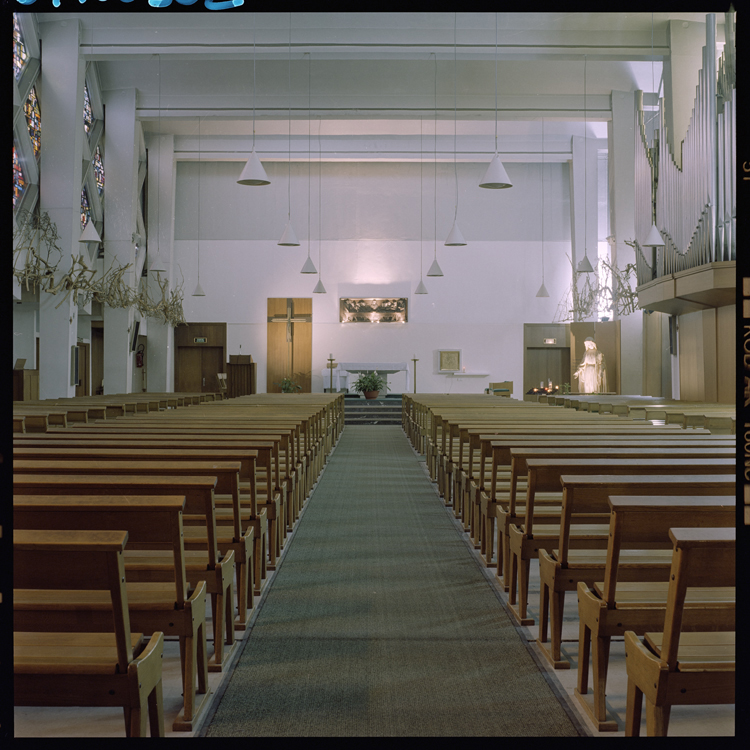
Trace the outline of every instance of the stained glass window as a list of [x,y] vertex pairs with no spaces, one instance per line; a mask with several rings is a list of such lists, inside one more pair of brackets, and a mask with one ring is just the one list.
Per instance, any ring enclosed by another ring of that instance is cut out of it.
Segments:
[[83,230],[91,217],[91,212],[90,212],[88,196],[85,186],[82,191],[81,198],[81,226]]
[[14,22],[13,43],[13,55],[14,73],[16,80],[20,80],[22,74],[26,64],[28,57],[23,40],[18,19],[18,15],[14,12],[13,17]]
[[93,162],[97,187],[99,195],[103,194],[104,186],[104,167],[100,149],[97,145]]
[[24,107],[25,112],[30,135],[33,146],[35,156],[38,160],[40,152],[40,142],[41,132],[39,103],[34,88],[32,87]]
[[14,143],[13,148],[13,177],[14,181],[13,204],[14,209],[18,206],[25,190],[26,186],[26,182],[21,165],[19,161],[16,147]]
[[84,85],[84,109],[83,113],[84,125],[86,133],[90,132],[93,122],[93,118],[88,87],[86,83]]

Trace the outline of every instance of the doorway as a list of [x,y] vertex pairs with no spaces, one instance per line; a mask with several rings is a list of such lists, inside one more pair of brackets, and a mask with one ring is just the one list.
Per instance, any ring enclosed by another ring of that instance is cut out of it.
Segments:
[[219,392],[217,374],[226,372],[226,323],[191,323],[175,328],[175,392],[210,393]]

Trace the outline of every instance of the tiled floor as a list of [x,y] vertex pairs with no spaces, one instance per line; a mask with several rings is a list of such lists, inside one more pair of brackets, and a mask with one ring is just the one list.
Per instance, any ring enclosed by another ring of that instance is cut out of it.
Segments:
[[[607,688],[607,702],[611,715],[618,722],[619,732],[600,733],[594,727],[574,694],[577,678],[578,627],[576,595],[572,592],[566,596],[563,632],[563,655],[571,661],[571,669],[553,670],[543,655],[538,652],[538,661],[547,672],[550,679],[558,685],[560,693],[568,697],[568,702],[592,737],[624,736],[626,680],[623,641],[619,640],[612,643]],[[56,737],[124,737],[124,723],[121,709],[101,709],[15,708],[15,736],[43,738]],[[670,736],[733,736],[735,731],[735,706],[719,706],[673,707],[669,729]],[[180,683],[179,650],[177,641],[165,642],[163,670],[165,721],[168,737],[191,737],[200,731],[201,716],[193,732],[173,732],[169,730],[182,705]],[[539,584],[538,568],[534,560],[531,567],[528,614],[538,621]],[[491,570],[484,566],[477,551],[469,547],[489,580],[505,603],[508,598]],[[222,690],[229,673],[209,673],[209,684],[214,697]],[[519,628],[519,633],[537,650],[538,625]],[[645,713],[644,709],[641,734],[645,736]],[[236,636],[240,639],[244,636],[241,630]],[[452,509],[445,510],[453,518]],[[269,583],[274,578],[270,572]],[[469,546],[468,535],[464,535]]]

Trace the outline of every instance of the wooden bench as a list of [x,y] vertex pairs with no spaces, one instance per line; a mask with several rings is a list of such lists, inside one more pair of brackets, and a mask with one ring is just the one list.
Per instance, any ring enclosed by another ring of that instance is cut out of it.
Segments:
[[[580,581],[578,585],[579,640],[576,696],[600,731],[618,731],[617,721],[607,718],[606,702],[606,686],[611,638],[630,630],[640,635],[663,627],[667,602],[668,574],[671,566],[673,545],[669,537],[669,529],[673,527],[734,527],[736,520],[736,504],[731,496],[711,496],[697,497],[621,496],[608,498],[611,512],[608,546],[605,554],[595,551],[570,551],[569,561],[583,561],[588,566],[601,565],[604,579],[591,587]],[[713,610],[707,622],[703,606],[691,607],[691,599],[697,595],[701,603],[707,592],[690,590],[687,597],[683,629],[702,630],[720,625]],[[717,588],[710,593],[733,602],[735,592]],[[593,695],[588,692],[589,655],[591,654]],[[622,570],[628,570],[630,583],[619,580]],[[734,612],[728,627],[734,628]]]
[[[609,445],[602,445],[600,440],[584,443],[573,441],[548,447],[530,446],[516,446],[499,452],[503,458],[508,454],[510,458],[510,473],[507,485],[507,501],[497,500],[497,493],[500,488],[497,470],[498,464],[494,464],[492,479],[496,499],[493,503],[488,498],[473,507],[474,521],[472,525],[482,529],[483,534],[487,539],[476,545],[491,552],[492,529],[491,518],[497,518],[498,574],[508,564],[508,524],[520,522],[526,508],[517,501],[519,491],[527,491],[527,459],[545,459],[577,465],[590,459],[596,459],[594,466],[606,466],[605,459],[640,461],[646,466],[655,467],[654,460],[680,459],[723,459],[732,462],[736,453],[736,447],[733,441],[718,448],[716,443],[709,443],[707,447],[695,447],[700,444],[705,445],[705,440],[698,443],[683,440],[643,441],[637,443],[619,442],[613,438],[605,441]],[[558,508],[544,507],[544,515],[554,514],[559,507],[560,491],[548,490],[537,494],[534,501],[552,505]],[[725,471],[732,471],[728,463]]]
[[[217,478],[214,494],[215,501],[220,494],[227,498],[228,506],[224,509],[216,504],[216,538],[219,550],[224,556],[230,551],[234,552],[237,587],[237,616],[229,619],[235,629],[243,630],[248,626],[254,599],[254,528],[246,523],[243,532],[239,479],[240,461],[166,460],[152,460],[132,459],[128,461],[91,459],[85,460],[69,457],[57,460],[44,458],[26,459],[14,457],[13,468],[16,473],[29,474],[36,471],[57,475],[133,475],[138,477],[201,476]],[[208,544],[204,524],[186,526],[184,530],[186,547],[192,566],[203,566],[207,561],[206,549]]]
[[[125,576],[130,621],[135,628],[146,633],[161,631],[168,637],[179,637],[183,706],[172,727],[173,731],[191,731],[208,706],[209,693],[206,636],[206,584],[201,581],[192,591],[187,581],[182,522],[185,496],[123,495],[80,496],[60,495],[17,495],[13,497],[15,527],[22,529],[46,529],[53,527],[61,533],[70,533],[78,529],[125,529],[129,535],[128,550],[132,553],[157,549],[167,550],[171,560],[164,562],[162,580],[155,582],[149,572],[144,583],[142,572],[131,562],[125,561]],[[106,628],[112,613],[102,597],[92,600],[91,596],[40,597],[17,592],[14,598],[14,620],[23,630],[36,630],[43,622],[67,629],[86,629],[95,632]]]
[[133,437],[138,436],[143,439],[184,440],[204,441],[210,439],[221,442],[244,440],[248,449],[255,449],[256,441],[264,444],[270,442],[274,443],[271,472],[266,474],[266,467],[259,463],[258,483],[266,485],[265,500],[259,498],[259,505],[266,508],[269,522],[269,568],[274,569],[286,535],[286,519],[290,493],[289,475],[282,476],[280,452],[287,453],[283,464],[288,467],[292,465],[290,456],[291,446],[289,435],[278,429],[271,431],[264,429],[256,430],[230,427],[159,424],[157,420],[151,420],[146,424],[125,427],[122,423],[114,424],[84,425],[66,432],[65,435],[99,435],[103,438],[116,435]]
[[[609,511],[608,497],[623,495],[689,495],[693,496],[714,495],[735,495],[735,479],[733,474],[693,474],[683,466],[678,474],[646,474],[642,472],[594,475],[562,475],[563,496],[562,511],[558,524],[535,527],[532,540],[525,542],[527,549],[522,550],[528,559],[536,547],[539,560],[540,594],[539,636],[537,641],[544,655],[556,669],[569,668],[570,664],[561,654],[562,622],[565,591],[576,590],[579,580],[592,586],[601,576],[601,567],[587,568],[584,563],[570,564],[569,550],[592,549],[606,549],[609,530],[609,517],[602,532],[601,524],[593,526],[580,517]],[[519,528],[514,525],[511,529],[512,553],[518,546]],[[547,649],[547,623],[549,615],[550,644]],[[528,568],[524,582],[528,582]]]
[[[153,461],[193,462],[198,461],[238,461],[240,465],[239,477],[242,483],[240,491],[240,538],[246,536],[250,527],[253,533],[253,551],[254,595],[260,595],[263,585],[267,578],[267,555],[268,521],[265,509],[259,513],[257,509],[256,482],[256,464],[258,450],[250,451],[243,448],[149,448],[142,444],[132,447],[116,443],[108,447],[95,440],[77,447],[65,442],[51,445],[42,441],[30,441],[14,448],[14,460],[80,460],[83,455],[92,460],[127,462],[148,460]],[[224,504],[232,506],[233,498],[217,492],[215,498],[218,512]],[[237,629],[245,629],[241,616],[234,624]],[[247,608],[253,609],[253,595],[248,593]],[[238,553],[236,558],[242,558],[242,554]]]
[[42,436],[36,435],[14,435],[14,446],[64,444],[74,447],[107,447],[126,446],[130,447],[187,449],[206,448],[228,448],[257,451],[257,479],[256,486],[257,512],[266,511],[268,522],[268,567],[273,569],[280,550],[280,525],[277,520],[283,517],[282,492],[276,488],[281,483],[278,467],[278,452],[280,440],[279,436],[260,439],[258,435],[224,434],[214,431],[208,433],[188,431],[163,434],[158,431],[143,433],[139,431],[120,433],[88,433],[62,430]]
[[[204,580],[212,602],[214,654],[209,657],[209,671],[223,671],[237,646],[234,634],[234,551],[221,555],[218,548],[215,509],[213,498],[216,476],[151,476],[86,474],[74,475],[14,474],[14,495],[30,494],[77,495],[127,494],[132,495],[184,495],[186,499],[185,512],[185,525],[198,522],[205,531],[205,543],[201,542],[202,550],[195,550],[193,558],[186,566],[187,581],[194,586]],[[226,633],[226,648],[222,635]]]
[[[625,660],[628,679],[625,736],[638,736],[640,732],[642,698],[646,699],[647,735],[652,736],[667,736],[672,705],[725,704],[735,702],[735,653],[734,632],[722,633],[710,628],[704,632],[682,633],[686,593],[692,587],[735,586],[735,529],[720,529],[672,528],[669,533],[674,545],[674,552],[663,632],[647,632],[642,641],[634,631],[625,631]],[[716,605],[706,596],[706,609],[714,609],[717,618],[726,618],[727,603]]]
[[14,598],[43,591],[80,591],[106,599],[110,608],[109,622],[98,632],[78,632],[77,628],[63,630],[54,618],[38,618],[30,632],[20,623],[14,627],[13,642],[14,706],[121,706],[124,710],[126,736],[146,737],[148,723],[151,736],[165,737],[162,683],[163,632],[154,632],[146,643],[142,633],[131,632],[127,593],[124,581],[124,550],[129,535],[124,530],[102,531],[35,531],[13,530]]

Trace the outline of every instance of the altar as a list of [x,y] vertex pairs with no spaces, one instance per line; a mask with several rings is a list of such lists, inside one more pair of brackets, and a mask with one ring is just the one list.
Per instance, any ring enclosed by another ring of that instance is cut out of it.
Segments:
[[[350,386],[356,381],[358,374],[376,371],[379,375],[383,376],[387,384],[387,376],[400,372],[406,372],[406,383],[405,392],[409,392],[411,379],[410,368],[407,362],[386,363],[358,362],[341,362],[333,370],[333,387],[336,392],[343,388],[349,390]],[[321,372],[324,379],[324,387],[329,389],[331,380],[331,370],[327,368]]]

